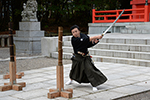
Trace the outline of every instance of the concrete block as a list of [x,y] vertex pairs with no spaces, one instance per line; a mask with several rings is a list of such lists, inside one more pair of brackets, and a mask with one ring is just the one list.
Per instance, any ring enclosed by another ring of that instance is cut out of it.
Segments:
[[107,42],[105,43],[125,43],[125,39],[118,39],[114,38],[113,40],[113,38],[109,39],[111,38],[107,39]]
[[110,49],[110,45],[108,44],[99,44],[94,47],[96,48],[99,49],[97,48],[104,49]]
[[43,37],[41,40],[41,49],[42,55],[48,56],[49,57],[52,52],[56,52],[56,48],[58,48],[58,37]]
[[73,48],[71,47],[63,47],[63,52],[73,53]]
[[127,33],[130,34],[134,33],[133,32],[133,30],[127,29]]
[[71,41],[63,41],[63,46],[67,46],[72,47]]
[[150,46],[146,45],[144,46],[140,46],[140,51],[143,52],[149,52],[150,50]]
[[143,33],[142,32],[142,30],[132,30],[133,34]]
[[147,66],[147,63],[142,61],[140,63],[139,61],[139,66]]
[[73,36],[63,36],[63,41],[71,41],[71,37]]
[[149,29],[145,30],[142,30],[141,33],[146,34],[150,34],[150,33]]
[[127,29],[123,29],[119,32],[127,34]]
[[140,51],[140,46],[130,46],[129,50],[130,48],[130,51]]
[[150,53],[143,53],[142,55],[142,52],[139,59],[141,59],[150,60]]
[[64,60],[65,59],[70,59],[70,61],[73,54],[71,53],[63,53]]
[[41,28],[40,22],[19,22],[19,30],[27,31],[29,30],[33,30],[36,31],[34,30],[38,31],[39,30],[40,32]]
[[147,45],[150,45],[150,39],[147,40]]
[[19,30],[20,31],[16,31],[16,33],[15,37],[44,37],[44,31],[30,31],[32,30],[27,31],[29,30],[25,31]]
[[25,38],[21,37],[16,38],[18,37],[14,37],[15,42],[14,40],[14,42],[16,46],[16,52],[21,53],[25,53],[30,54],[35,53],[33,54],[37,53],[41,53],[41,38],[40,37],[36,38],[27,38],[23,37]]
[[136,27],[132,25],[128,25],[126,26],[125,27],[125,28],[130,29],[136,29]]
[[146,44],[147,41],[143,39],[126,39],[125,42],[127,44]]
[[[90,34],[94,34],[103,33],[103,31],[107,30],[107,28],[112,24],[110,23],[90,23],[88,24],[89,28],[88,33]],[[125,24],[119,23],[115,23],[115,24],[109,31],[113,32],[112,33],[116,32],[120,32],[122,28],[125,28]]]
[[117,59],[117,63],[126,64],[128,64],[128,61],[125,59]]

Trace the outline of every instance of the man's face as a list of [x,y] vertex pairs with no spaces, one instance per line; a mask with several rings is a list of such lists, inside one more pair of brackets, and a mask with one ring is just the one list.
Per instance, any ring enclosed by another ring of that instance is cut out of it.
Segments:
[[75,28],[71,30],[72,33],[74,37],[80,37],[80,30],[79,32],[78,28]]

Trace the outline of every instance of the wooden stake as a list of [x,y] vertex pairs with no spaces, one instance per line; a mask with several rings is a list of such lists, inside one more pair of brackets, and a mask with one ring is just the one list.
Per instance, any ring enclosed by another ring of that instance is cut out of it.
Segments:
[[[14,64],[15,68],[16,78],[18,79],[22,78],[23,75],[24,77],[24,72],[21,72],[17,73],[16,62],[16,56],[14,56],[14,60],[15,66]],[[4,75],[3,74],[3,79],[9,79],[10,78],[10,74],[8,73]],[[15,51],[15,50],[14,49],[14,51]]]
[[58,29],[59,34],[58,43],[58,55],[59,53],[58,58],[58,65],[56,69],[57,71],[56,75],[57,73],[57,89],[49,89],[49,94],[48,92],[47,97],[51,99],[54,98],[59,97],[72,98],[73,90],[74,89],[68,89],[64,90],[64,81],[63,76],[64,78],[63,71],[62,56],[62,39],[63,29],[64,28],[60,27]]
[[14,55],[14,46],[13,41],[12,28],[11,30],[12,23],[9,23],[9,29],[10,33],[9,36],[9,40],[10,44],[9,42],[10,46],[10,57],[9,68],[9,72],[10,82],[8,83],[4,83],[4,86],[0,86],[0,91],[4,91],[11,90],[11,89],[19,91],[23,89],[21,88],[26,86],[26,83],[25,82],[19,83],[17,85],[16,78],[16,67]]

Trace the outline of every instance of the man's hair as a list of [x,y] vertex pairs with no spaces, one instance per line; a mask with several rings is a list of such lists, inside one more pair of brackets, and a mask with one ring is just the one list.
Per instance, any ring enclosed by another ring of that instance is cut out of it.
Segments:
[[78,25],[74,25],[70,28],[70,32],[75,28],[77,28],[79,31],[80,29]]

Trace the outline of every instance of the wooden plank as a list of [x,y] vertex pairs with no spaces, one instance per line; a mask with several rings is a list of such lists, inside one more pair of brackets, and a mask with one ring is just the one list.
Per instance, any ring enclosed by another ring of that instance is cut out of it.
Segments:
[[61,91],[61,97],[68,98],[72,98],[72,93],[67,91]]
[[20,72],[16,74],[21,74],[21,76],[24,76],[24,72]]
[[[25,73],[21,72],[16,74],[16,78],[18,79],[23,78],[21,77],[25,75],[23,74]],[[10,77],[10,75],[9,74],[5,74],[4,76],[3,74],[3,79],[9,79]]]
[[22,90],[22,86],[17,84],[13,84],[15,85],[12,85],[12,89],[18,91]]
[[9,74],[5,74],[4,76],[3,74],[3,79],[9,79],[10,77],[10,75]]
[[0,86],[0,91],[4,91],[11,90],[12,89],[12,85],[3,85],[5,86]]
[[53,92],[58,90],[57,89],[49,89],[49,92]]
[[53,98],[60,97],[60,92],[55,91],[53,92],[49,92],[47,95],[48,98],[52,99]]
[[[9,31],[3,31],[5,32],[0,32],[0,35],[8,35],[9,33]],[[14,31],[12,31],[12,34],[16,34],[16,32]]]
[[4,85],[10,85],[10,83],[4,83]]
[[73,93],[73,89],[67,89],[63,90],[66,91]]
[[16,78],[18,79],[22,78],[22,75],[20,74],[16,74]]
[[19,83],[16,84],[23,86],[21,87],[26,87],[26,83],[24,82],[21,82]]

